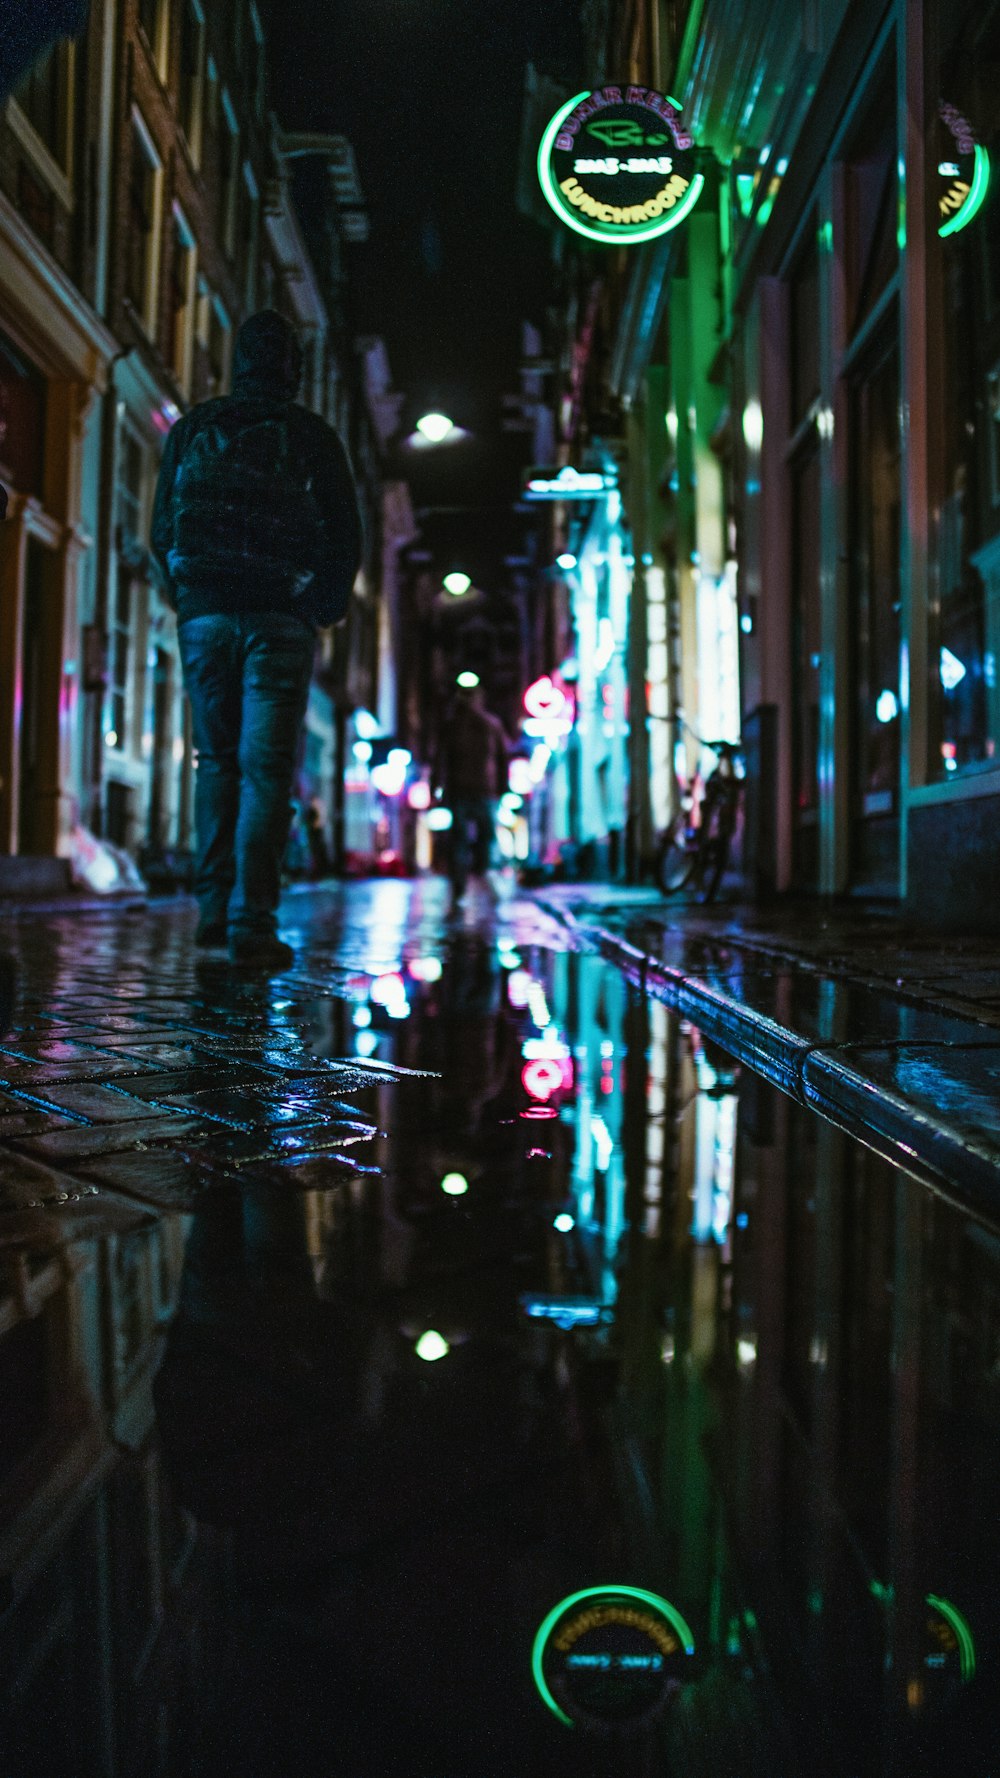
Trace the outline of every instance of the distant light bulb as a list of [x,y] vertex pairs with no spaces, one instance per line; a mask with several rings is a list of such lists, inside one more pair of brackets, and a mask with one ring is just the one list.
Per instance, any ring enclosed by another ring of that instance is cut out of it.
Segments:
[[417,1356],[428,1362],[434,1362],[446,1356],[451,1349],[448,1343],[436,1330],[427,1330],[418,1341],[415,1348]]
[[457,677],[457,685],[463,689],[473,689],[479,686],[480,682],[479,676],[475,672],[469,671],[463,671]]
[[365,709],[359,709],[354,714],[354,724],[357,735],[362,740],[373,740],[379,733],[379,724],[373,714]]
[[575,1219],[568,1213],[564,1212],[559,1214],[554,1220],[553,1226],[558,1233],[570,1233],[575,1226]]
[[471,585],[471,578],[462,571],[454,571],[445,575],[443,582],[444,587],[450,594],[458,596],[467,592]]
[[431,412],[421,417],[417,422],[417,431],[432,443],[442,442],[454,430],[452,420],[446,415],[436,412]]
[[556,565],[561,569],[567,571],[571,570],[577,566],[577,556],[571,552],[562,552],[556,559]]
[[469,1188],[467,1179],[459,1173],[451,1172],[444,1177],[441,1182],[441,1190],[447,1195],[457,1197],[467,1194]]
[[353,749],[353,755],[360,763],[366,763],[371,760],[373,751],[372,744],[368,741],[362,741],[354,742]]

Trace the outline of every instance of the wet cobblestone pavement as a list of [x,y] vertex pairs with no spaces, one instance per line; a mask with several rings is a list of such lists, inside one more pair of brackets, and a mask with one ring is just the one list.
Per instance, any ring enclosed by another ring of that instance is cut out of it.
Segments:
[[288,896],[284,928],[300,959],[287,975],[263,981],[193,949],[190,906],[8,921],[16,1000],[0,1049],[0,1770],[3,1778],[187,1778],[213,1773],[449,1778],[636,1773],[657,1778],[911,1778],[994,1771],[1000,1398],[1000,1234],[988,1217],[970,1218],[739,1063],[598,956],[572,953],[564,930],[531,903],[448,916],[441,884],[360,884]]

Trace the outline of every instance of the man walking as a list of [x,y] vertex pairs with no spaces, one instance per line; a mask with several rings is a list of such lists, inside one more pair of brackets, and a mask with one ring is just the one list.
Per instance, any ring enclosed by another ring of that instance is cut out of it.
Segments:
[[295,953],[276,936],[281,864],[290,826],[292,782],[310,683],[317,630],[343,618],[361,557],[361,524],[352,476],[340,438],[325,422],[295,401],[301,380],[302,352],[293,326],[274,310],[263,310],[245,321],[236,337],[233,394],[201,403],[176,423],[169,436],[160,469],[152,522],[152,547],[178,620],[178,637],[198,759],[195,800],[197,855],[195,890],[201,908],[195,943],[205,947],[228,944],[231,961],[276,971],[291,965]]
[[452,812],[451,876],[456,900],[464,894],[470,870],[483,877],[490,866],[494,842],[497,799],[508,789],[508,750],[505,732],[499,720],[485,709],[480,688],[470,691],[458,690],[452,712],[442,729],[433,771],[434,788],[441,791]]

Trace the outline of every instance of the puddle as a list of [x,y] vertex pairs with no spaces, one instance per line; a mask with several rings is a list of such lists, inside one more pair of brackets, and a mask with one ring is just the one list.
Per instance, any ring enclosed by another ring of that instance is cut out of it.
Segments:
[[421,1778],[613,1774],[861,1778],[992,1770],[1000,1382],[1000,1240],[745,1070],[600,960],[546,949],[537,926],[458,930],[445,948],[431,917],[381,933],[375,959],[355,921],[330,993],[281,982],[267,1006],[262,1042],[305,1039],[315,1060],[347,1059],[336,1108],[366,1139],[275,1182],[228,1180],[186,1214],[145,1215],[19,1247],[0,1275],[0,1770],[5,1778],[183,1778],[212,1771]]

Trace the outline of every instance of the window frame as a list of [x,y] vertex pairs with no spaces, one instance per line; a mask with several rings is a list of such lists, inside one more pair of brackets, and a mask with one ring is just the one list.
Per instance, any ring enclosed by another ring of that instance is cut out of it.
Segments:
[[[126,291],[134,312],[148,338],[155,343],[157,332],[157,315],[160,269],[162,261],[163,206],[164,166],[148,126],[137,105],[133,103],[131,110],[131,152],[140,151],[145,155],[147,166],[152,174],[152,221],[148,236],[148,249],[142,311],[136,307],[131,291]],[[131,183],[132,170],[130,165],[129,178]]]

